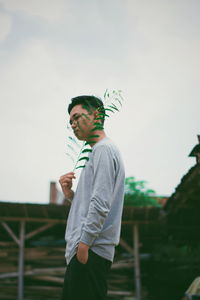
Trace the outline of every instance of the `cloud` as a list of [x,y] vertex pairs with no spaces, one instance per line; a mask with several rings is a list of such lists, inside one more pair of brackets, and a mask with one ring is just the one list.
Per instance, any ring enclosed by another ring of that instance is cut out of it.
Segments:
[[11,17],[7,14],[0,12],[0,41],[1,41],[5,40],[9,33],[10,33],[12,24]]
[[[63,1],[52,1],[49,8],[46,1],[41,1],[41,8],[38,1],[21,1],[7,0],[3,2],[8,12],[16,16],[10,43],[5,43],[5,47],[1,53],[2,61],[0,71],[1,93],[0,129],[2,138],[2,154],[0,158],[2,187],[0,199],[20,199],[24,201],[47,201],[48,183],[51,178],[55,179],[72,168],[66,154],[66,124],[67,120],[66,105],[71,97],[82,94],[91,94],[102,96],[106,88],[123,90],[125,102],[120,114],[116,114],[106,124],[108,135],[115,140],[123,154],[125,160],[127,175],[133,175],[151,182],[150,186],[161,193],[169,193],[189,165],[186,156],[195,142],[198,125],[199,73],[199,28],[194,25],[198,22],[195,16],[193,21],[184,23],[184,16],[191,14],[195,6],[186,12],[185,5],[183,16],[178,14],[178,10],[163,3],[162,7],[155,1],[141,1],[132,1],[126,15],[119,5],[111,1],[118,14],[107,8],[107,1],[103,7],[99,2],[100,9],[95,3],[75,1],[68,12],[64,11]],[[65,16],[64,26],[55,20],[64,12]],[[46,19],[53,23],[44,25]],[[17,42],[20,35],[21,43]],[[127,21],[122,25],[125,17]],[[10,180],[13,184],[11,190]],[[53,9],[57,10],[54,15]]]
[[[3,145],[0,159],[0,163],[5,172],[3,176],[1,172],[2,185],[10,177],[13,182],[13,189],[11,189],[5,184],[1,191],[1,199],[10,199],[24,201],[47,201],[48,189],[49,181],[62,173],[60,161],[59,157],[65,157],[65,139],[64,132],[66,127],[64,121],[65,113],[63,109],[65,100],[61,90],[58,86],[60,79],[56,69],[56,65],[47,41],[36,39],[31,39],[22,48],[15,52],[7,63],[7,67],[0,70],[0,80],[2,84],[1,93],[1,116],[0,120],[1,124],[0,129]],[[24,196],[18,197],[15,193],[18,193]],[[42,170],[40,162],[42,158]],[[9,176],[9,170],[13,170]],[[38,188],[41,183],[42,189]],[[58,149],[62,149],[60,154]],[[57,170],[54,169],[53,164]]]
[[129,0],[127,7],[127,13],[131,16],[136,19],[137,27],[145,36],[150,42],[153,38],[158,41],[166,38],[167,37],[175,36],[178,38],[191,38],[199,33],[199,23],[200,25],[199,14],[200,2],[195,0],[189,2],[185,0],[165,1],[155,0],[150,1],[146,0],[139,1],[135,0]]
[[25,13],[43,18],[49,21],[57,21],[64,18],[65,2],[64,0],[50,0],[52,1],[46,0],[16,0],[2,0],[2,4],[4,5],[4,8],[10,11],[20,11]]

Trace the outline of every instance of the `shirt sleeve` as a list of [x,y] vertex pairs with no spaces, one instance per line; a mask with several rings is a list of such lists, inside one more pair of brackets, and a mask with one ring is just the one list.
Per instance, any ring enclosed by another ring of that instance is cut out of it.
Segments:
[[93,190],[92,195],[90,201],[89,209],[85,225],[83,229],[80,241],[90,246],[91,246],[100,233],[102,229],[107,216],[110,210],[111,205],[112,201],[115,178],[115,167],[114,158],[110,148],[106,145],[102,145],[95,149],[92,159],[93,159]]

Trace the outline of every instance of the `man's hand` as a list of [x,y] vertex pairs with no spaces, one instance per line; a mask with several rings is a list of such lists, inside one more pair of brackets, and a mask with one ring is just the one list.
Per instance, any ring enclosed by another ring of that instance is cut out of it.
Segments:
[[76,256],[77,254],[77,258],[80,263],[85,264],[87,263],[88,259],[88,254],[89,246],[81,242],[80,242],[78,246],[77,252]]
[[60,177],[59,182],[61,186],[63,192],[66,198],[72,199],[73,198],[73,194],[74,194],[71,188],[72,188],[72,179],[73,179],[77,178],[75,177],[75,173],[74,172],[70,172]]

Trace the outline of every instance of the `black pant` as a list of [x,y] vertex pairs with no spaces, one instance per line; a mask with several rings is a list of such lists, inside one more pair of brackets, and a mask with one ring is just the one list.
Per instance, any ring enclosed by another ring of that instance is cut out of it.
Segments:
[[84,299],[91,300],[105,300],[107,293],[107,276],[109,272],[111,265],[111,261],[105,259],[94,253],[93,251],[89,250],[89,257],[87,263],[85,264],[80,263],[75,255],[71,260],[68,266],[65,274],[64,283],[63,289],[62,300],[86,300]]

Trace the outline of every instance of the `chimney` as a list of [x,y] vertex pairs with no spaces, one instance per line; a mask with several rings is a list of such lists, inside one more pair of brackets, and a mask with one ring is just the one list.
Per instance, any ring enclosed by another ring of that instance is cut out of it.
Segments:
[[49,202],[53,204],[56,204],[57,202],[57,193],[56,182],[50,182],[50,197]]

